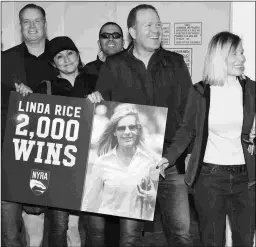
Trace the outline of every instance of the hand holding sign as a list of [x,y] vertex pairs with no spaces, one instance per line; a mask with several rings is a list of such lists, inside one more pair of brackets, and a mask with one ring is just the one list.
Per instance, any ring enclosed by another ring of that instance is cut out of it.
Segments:
[[16,91],[20,93],[21,95],[26,96],[30,93],[34,93],[33,92],[30,87],[29,87],[22,83],[18,84],[19,83],[15,83],[15,85]]
[[[28,97],[24,97],[19,93],[15,92],[11,92],[4,141],[2,157],[2,185],[5,189],[1,191],[3,200],[40,205],[79,210],[80,206],[80,199],[82,194],[86,165],[86,158],[88,154],[88,147],[90,139],[90,131],[94,107],[88,100],[61,96],[52,96],[40,94],[32,94]],[[65,192],[65,197],[61,192]]]

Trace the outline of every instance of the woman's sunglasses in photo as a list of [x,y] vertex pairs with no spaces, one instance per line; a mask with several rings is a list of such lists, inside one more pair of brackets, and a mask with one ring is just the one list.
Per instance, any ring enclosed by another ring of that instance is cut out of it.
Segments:
[[140,127],[140,125],[136,124],[138,125],[134,125],[122,126],[117,126],[116,129],[118,132],[125,132],[126,128],[130,128],[128,129],[133,132],[138,130]]

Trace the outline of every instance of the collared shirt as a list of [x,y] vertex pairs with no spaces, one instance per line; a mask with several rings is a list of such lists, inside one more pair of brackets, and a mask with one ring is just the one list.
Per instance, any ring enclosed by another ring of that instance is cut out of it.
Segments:
[[[147,217],[148,221],[153,219],[154,206],[152,212],[146,212],[146,216],[143,210],[147,210],[143,206],[143,201],[138,195],[138,190],[137,186],[141,185],[143,178],[148,181],[149,177],[153,180],[158,180],[158,176],[156,167],[157,160],[150,154],[138,147],[129,165],[127,166],[122,163],[117,156],[115,148],[108,153],[98,158],[93,165],[91,174],[87,176],[85,186],[85,192],[82,204],[82,210],[99,213],[125,217],[138,218]],[[155,190],[155,197],[156,195],[156,188]]]
[[54,67],[50,64],[49,59],[49,42],[50,41],[46,40],[45,45],[45,50],[42,54],[37,57],[29,53],[27,46],[23,42],[24,46],[24,61],[26,76],[27,81],[27,85],[33,90],[44,80],[50,80],[55,78],[56,77],[56,73]]
[[245,164],[245,161],[241,141],[241,136],[243,120],[243,102],[242,89],[240,84],[237,79],[234,81],[229,81],[229,83],[225,83],[224,86],[211,86],[211,93],[209,115],[209,132],[207,144],[204,158],[204,162],[216,164],[221,165],[238,165]]

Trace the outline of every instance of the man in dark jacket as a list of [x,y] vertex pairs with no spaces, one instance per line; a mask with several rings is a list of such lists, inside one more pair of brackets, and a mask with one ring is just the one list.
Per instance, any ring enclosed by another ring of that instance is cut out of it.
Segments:
[[[1,67],[1,109],[2,113],[1,128],[1,143],[3,144],[6,116],[8,111],[9,95],[12,90],[16,90],[25,95],[28,92],[30,92],[36,88],[42,80],[56,77],[54,70],[48,61],[48,42],[46,38],[46,19],[44,9],[39,6],[32,4],[28,4],[21,9],[19,13],[19,20],[20,22],[22,35],[24,42],[6,51],[2,52],[1,57],[2,66]],[[23,222],[22,217],[22,213],[23,205],[18,203],[1,201],[1,207],[1,247],[7,247],[12,246],[21,247],[26,246],[24,239],[24,232],[21,231]],[[27,212],[32,211],[36,211],[29,207],[24,208]]]
[[[117,23],[113,22],[108,22],[103,24],[99,32],[99,36],[98,45],[100,50],[95,61],[87,63],[84,67],[85,73],[90,76],[88,79],[91,85],[95,85],[99,75],[101,68],[105,61],[108,56],[115,54],[123,50],[124,42],[123,36],[123,32],[121,28]],[[78,226],[81,239],[83,247],[85,245],[84,241],[86,232],[84,231],[86,222],[86,214],[82,213],[79,218],[79,226]],[[117,222],[113,218],[109,217],[107,223],[108,225],[107,230],[112,231],[109,233],[113,233],[117,227]],[[114,246],[115,239],[110,237],[106,242],[110,246]],[[112,234],[105,234],[108,236],[112,236]]]
[[[191,79],[186,65],[181,55],[165,50],[161,47],[162,29],[159,17],[157,11],[153,6],[144,4],[136,7],[131,10],[128,17],[127,25],[134,44],[127,50],[109,57],[103,65],[96,86],[96,92],[87,97],[94,103],[106,100],[156,106],[163,107],[168,107],[168,113],[165,136],[163,156],[166,156],[166,150],[170,143],[182,119],[188,95],[189,89],[192,85]],[[163,223],[163,228],[168,242],[168,246],[192,246],[191,237],[189,233],[190,219],[187,189],[184,180],[184,176],[178,174],[176,166],[173,166],[161,171],[165,178],[160,176],[157,199],[159,200]],[[127,231],[127,241],[135,246],[142,246],[140,229],[144,226],[139,221],[128,219],[130,228]],[[162,158],[159,166],[163,168],[168,166],[168,159]]]
[[100,50],[95,61],[90,62],[85,65],[84,69],[87,74],[95,76],[96,77],[90,77],[97,79],[94,81],[95,85],[101,68],[107,57],[111,55],[119,52],[123,49],[124,43],[123,36],[123,32],[121,28],[117,23],[113,22],[106,22],[101,28],[99,32],[99,38],[98,42],[99,50]]

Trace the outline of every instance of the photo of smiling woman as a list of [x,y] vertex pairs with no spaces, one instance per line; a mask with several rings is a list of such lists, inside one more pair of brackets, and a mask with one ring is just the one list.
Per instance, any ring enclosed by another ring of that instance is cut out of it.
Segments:
[[155,167],[160,156],[146,148],[143,127],[140,122],[138,112],[134,106],[130,104],[120,104],[114,109],[114,113],[106,124],[106,126],[97,143],[97,156],[92,166],[90,175],[86,176],[85,190],[82,205],[82,210],[91,212],[138,219],[153,220],[156,199],[157,187],[159,176],[159,172]]

